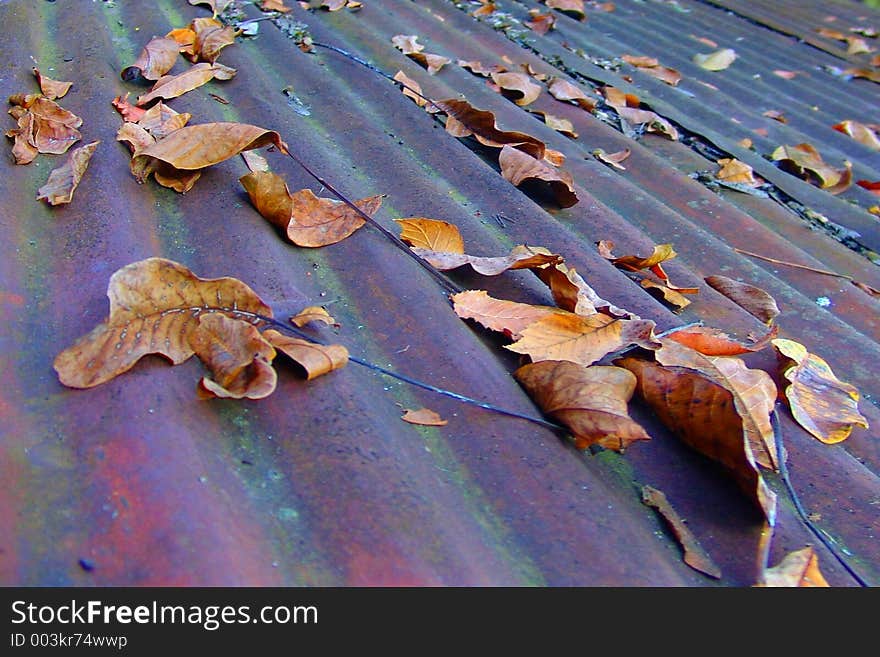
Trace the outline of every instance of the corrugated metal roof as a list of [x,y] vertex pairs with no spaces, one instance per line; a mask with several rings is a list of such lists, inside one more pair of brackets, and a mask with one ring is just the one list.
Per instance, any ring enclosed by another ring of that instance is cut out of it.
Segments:
[[[339,244],[315,250],[288,246],[251,207],[237,181],[245,166],[234,159],[211,168],[187,195],[133,181],[125,147],[114,142],[119,119],[109,100],[135,88],[118,77],[148,39],[206,13],[179,0],[152,2],[4,3],[1,89],[5,95],[34,90],[31,65],[75,85],[61,104],[84,118],[83,139],[103,141],[72,204],[52,209],[32,199],[56,161],[45,155],[29,166],[7,165],[3,179],[2,335],[4,431],[0,453],[0,582],[9,585],[603,585],[702,586],[716,583],[688,568],[654,512],[641,504],[634,482],[661,487],[721,567],[724,585],[754,584],[761,521],[720,469],[681,445],[637,402],[631,410],[654,438],[619,454],[580,454],[549,430],[424,392],[354,365],[308,383],[282,372],[277,393],[260,402],[197,401],[194,391],[201,367],[192,361],[176,368],[149,358],[121,377],[87,392],[64,389],[51,368],[56,354],[107,316],[106,283],[112,271],[144,257],[163,256],[185,264],[202,277],[234,276],[246,282],[282,317],[307,305],[324,304],[341,325],[335,337],[359,357],[444,388],[531,415],[538,411],[510,375],[517,362],[496,340],[456,318],[436,281],[369,226]],[[277,130],[296,154],[350,198],[388,194],[376,218],[393,231],[392,218],[420,215],[456,222],[471,253],[499,254],[522,242],[559,251],[608,300],[657,321],[660,330],[698,319],[743,336],[761,324],[703,283],[703,276],[725,273],[767,289],[780,303],[782,332],[828,358],[839,377],[859,386],[870,426],[877,427],[878,302],[845,281],[746,258],[732,246],[838,271],[880,289],[878,266],[776,202],[730,191],[713,192],[687,174],[715,167],[695,148],[648,134],[636,142],[598,118],[543,94],[532,106],[573,120],[579,139],[564,138],[453,63],[459,59],[520,65],[590,85],[611,84],[632,92],[691,136],[689,143],[731,154],[750,164],[788,198],[859,234],[859,248],[880,251],[880,232],[865,208],[877,198],[856,187],[836,198],[777,169],[762,156],[781,143],[812,142],[830,163],[852,160],[856,177],[878,180],[878,156],[829,127],[846,118],[870,123],[878,115],[876,84],[829,73],[850,63],[761,23],[757,3],[729,12],[701,2],[616,2],[615,12],[589,11],[586,23],[557,13],[557,29],[542,37],[516,30],[507,34],[468,14],[476,4],[368,1],[360,11],[292,11],[316,41],[334,44],[390,73],[404,69],[432,99],[464,96],[476,107],[493,111],[501,128],[531,133],[565,154],[581,202],[563,211],[543,204],[506,182],[480,152],[453,138],[395,87],[358,64],[326,49],[307,55],[270,23],[222,53],[221,61],[240,73],[170,102],[199,121],[242,121]],[[880,581],[877,539],[880,454],[874,428],[831,448],[810,437],[782,413],[792,478],[806,506],[870,582]],[[676,283],[701,287],[692,305],[676,316],[595,252],[595,240],[612,239],[623,253],[646,253],[655,242],[673,242],[679,255],[667,268]],[[551,303],[546,290],[525,272],[487,279],[459,270],[451,277],[460,286],[533,303]],[[626,66],[614,71],[596,64],[627,53],[655,56],[685,76],[675,89]],[[815,540],[784,501],[773,540],[771,561]],[[418,34],[427,51],[449,56],[454,62],[432,77],[391,45],[392,35]],[[694,53],[707,51],[699,36],[736,49],[739,59],[727,71],[711,74],[690,63]],[[434,430],[400,422],[401,406],[435,408],[450,424]],[[292,188],[321,188],[290,159],[270,159]],[[633,149],[623,174],[610,170],[589,156],[594,149]],[[834,586],[855,582],[821,545],[821,569]],[[827,2],[785,23],[804,35]],[[499,9],[522,21],[537,2],[500,2]],[[878,13],[841,4],[838,25]],[[749,363],[773,368],[773,355],[760,352]],[[761,115],[770,108],[785,112],[785,125]],[[792,81],[771,74],[778,67],[799,72]],[[754,152],[736,145],[745,135],[754,139]]]

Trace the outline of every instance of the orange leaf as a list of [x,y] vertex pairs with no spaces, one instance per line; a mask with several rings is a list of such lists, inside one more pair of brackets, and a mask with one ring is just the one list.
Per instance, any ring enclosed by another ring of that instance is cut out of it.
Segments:
[[513,374],[546,415],[558,421],[571,430],[577,448],[584,449],[594,444],[621,452],[634,442],[651,439],[643,428],[629,417],[627,406],[637,383],[635,377],[625,369],[607,366],[586,367],[565,361],[543,361],[522,366]]
[[597,99],[587,96],[581,88],[561,78],[553,78],[550,82],[548,88],[548,92],[555,98],[560,101],[565,102],[571,101],[578,105],[583,109],[591,113],[597,105]]
[[173,76],[163,76],[155,83],[149,92],[138,97],[137,105],[142,107],[159,98],[168,99],[178,97],[205,84],[213,79],[224,80],[230,80],[236,73],[235,69],[219,64],[214,64],[203,62],[194,65],[183,73]]
[[458,229],[455,225],[445,221],[425,218],[412,217],[403,219],[395,220],[401,227],[400,239],[412,247],[421,248],[437,252],[464,254],[464,242]]
[[37,79],[38,85],[40,86],[41,92],[47,99],[54,100],[63,97],[69,90],[73,83],[71,82],[58,81],[42,75],[37,68],[33,68],[33,73]]
[[693,57],[693,62],[705,70],[714,71],[719,71],[724,70],[730,66],[737,58],[736,52],[732,49],[720,49],[710,54],[698,54]]
[[856,183],[858,186],[876,195],[880,195],[880,181],[858,180]]
[[586,15],[584,9],[584,4],[583,0],[546,0],[546,6],[552,9],[556,9],[573,17],[580,21],[586,20]]
[[346,347],[339,345],[323,345],[292,337],[286,336],[270,328],[263,333],[263,337],[277,349],[299,364],[305,372],[307,380],[311,380],[317,377],[343,367],[348,363],[349,353]]
[[614,319],[599,313],[590,316],[551,314],[524,328],[520,340],[504,347],[514,352],[530,356],[533,362],[548,360],[565,360],[586,366],[591,365],[610,353],[631,345],[636,345],[653,350],[660,346],[653,336],[654,322],[649,320],[628,320]]
[[762,511],[771,526],[775,524],[776,508],[776,495],[766,484],[761,476],[744,435],[741,416],[736,411],[732,393],[722,385],[687,367],[665,367],[653,362],[628,357],[617,360],[616,364],[633,372],[638,380],[637,391],[663,423],[677,434],[681,440],[699,452],[723,465],[733,476],[742,489]]
[[777,395],[777,389],[770,376],[762,370],[748,368],[742,360],[732,357],[708,356],[668,338],[661,338],[662,347],[654,353],[658,364],[673,367],[687,367],[700,373],[731,392],[736,411],[742,419],[741,426],[755,461],[765,468],[778,470],[778,462],[773,431],[770,418]]
[[666,334],[667,339],[677,342],[707,356],[734,356],[761,350],[769,345],[771,340],[775,338],[778,333],[778,326],[775,326],[762,338],[751,344],[744,344],[732,338],[726,333],[716,328],[699,326],[682,329]]
[[530,20],[524,22],[525,25],[540,35],[543,35],[555,27],[556,17],[551,13],[542,14],[539,10],[531,9],[533,10],[529,10]]
[[453,302],[456,315],[463,319],[473,319],[486,328],[496,331],[502,332],[513,340],[519,340],[523,329],[540,319],[552,314],[564,314],[568,312],[558,308],[520,303],[491,297],[487,292],[480,290],[469,290],[450,296]]
[[124,96],[117,96],[111,103],[117,110],[126,122],[137,122],[144,114],[147,111],[128,102],[128,93]]
[[67,204],[71,202],[75,191],[88,166],[90,160],[100,141],[94,141],[72,151],[69,156],[67,162],[61,166],[51,171],[47,183],[38,189],[37,200],[45,199],[51,205]]
[[54,367],[62,384],[76,388],[88,388],[101,384],[130,369],[139,359],[148,354],[162,354],[175,365],[186,361],[193,353],[188,339],[196,331],[201,314],[221,313],[233,318],[255,321],[254,313],[271,317],[273,311],[246,285],[235,278],[201,279],[181,264],[161,258],[151,258],[125,266],[111,276],[108,288],[110,315],[105,321],[56,357]]
[[311,322],[321,322],[331,326],[336,324],[335,319],[323,308],[319,306],[310,306],[305,308],[294,316],[289,319],[296,326],[300,328]]
[[564,208],[571,207],[577,203],[578,199],[575,193],[573,179],[568,172],[554,168],[524,152],[510,145],[505,145],[502,149],[499,158],[502,176],[511,183],[518,186],[528,180],[540,180],[549,183],[558,204]]
[[812,547],[807,547],[787,554],[780,563],[773,567],[765,569],[762,575],[761,582],[756,586],[767,587],[830,587],[818,567],[818,557]]
[[774,319],[781,313],[773,297],[761,288],[720,275],[715,275],[704,278],[708,285],[768,325],[772,324]]
[[848,135],[862,144],[873,150],[880,150],[880,139],[875,131],[867,125],[851,120],[846,120],[832,126],[833,129]]
[[216,314],[199,316],[196,327],[189,337],[190,345],[193,351],[211,372],[213,378],[203,377],[196,391],[200,398],[262,399],[274,392],[277,382],[277,374],[271,363],[277,352],[263,337],[255,327],[248,322]]
[[492,79],[502,90],[512,92],[514,97],[514,101],[517,105],[524,106],[529,104],[535,101],[541,93],[542,87],[531,80],[530,76],[525,73],[513,72],[492,73]]
[[737,183],[752,186],[756,186],[760,183],[755,179],[752,167],[734,158],[722,158],[717,161],[721,168],[715,175],[718,180],[730,183]]
[[411,59],[415,61],[422,67],[427,69],[427,72],[431,75],[435,74],[451,61],[449,58],[435,54],[419,52],[415,52],[406,55]]
[[641,102],[638,96],[630,93],[626,93],[615,87],[607,85],[601,88],[607,104],[615,108],[626,107],[631,107],[638,108]]
[[419,107],[423,107],[430,113],[434,113],[440,110],[432,105],[429,106],[427,99],[422,94],[421,86],[414,80],[410,78],[402,71],[398,71],[392,78],[402,84],[402,93],[413,100]]
[[231,27],[225,25],[213,18],[196,18],[191,23],[191,27],[195,33],[195,40],[193,46],[193,53],[189,57],[192,62],[199,61],[214,63],[219,56],[221,50],[235,42],[235,30]]
[[644,56],[635,56],[623,54],[620,59],[638,68],[642,72],[658,79],[672,86],[676,86],[682,79],[680,72],[673,68],[661,65],[656,58]]
[[642,500],[644,504],[656,509],[666,522],[684,550],[684,562],[698,571],[715,578],[721,578],[721,570],[712,560],[708,553],[704,550],[683,520],[671,505],[663,492],[648,485],[644,485],[641,490]]
[[126,81],[133,81],[140,77],[150,80],[157,80],[171,70],[177,60],[180,46],[174,38],[166,37],[153,37],[143,49],[134,64],[123,69],[121,73],[121,78]]
[[472,135],[485,145],[499,147],[509,143],[526,152],[536,159],[543,158],[545,151],[545,144],[536,138],[524,133],[512,131],[502,131],[497,128],[494,114],[488,111],[479,110],[474,108],[466,101],[454,99],[449,99],[434,102],[448,116],[446,128],[447,132],[457,137],[466,137]]
[[540,253],[536,253],[524,245],[513,248],[507,256],[489,257],[473,256],[461,253],[438,252],[428,249],[413,247],[412,251],[439,270],[446,271],[466,265],[470,265],[477,273],[488,276],[494,276],[510,270],[533,268],[561,261],[561,256],[554,254],[547,255]]
[[444,426],[448,424],[448,421],[443,419],[434,411],[426,408],[422,408],[417,410],[407,409],[401,419],[406,422],[413,424],[424,426]]
[[292,10],[284,4],[283,0],[258,0],[257,4],[260,10],[266,12],[271,12],[276,11],[282,13],[287,13]]
[[783,339],[775,339],[771,342],[784,359],[783,374],[791,384],[784,390],[794,418],[803,428],[824,443],[835,444],[848,438],[854,426],[868,427],[867,419],[858,411],[859,391],[853,386],[837,379],[827,362],[818,356],[808,352],[804,346],[794,341]]
[[573,139],[577,139],[578,135],[574,130],[574,126],[570,120],[559,117],[549,113],[538,110],[528,110],[532,113],[541,116],[547,126]]
[[[577,272],[575,268],[559,263],[533,269],[532,271],[549,287],[555,302],[559,307],[582,316],[589,316],[599,311],[614,317],[639,319],[627,311],[617,307],[600,297],[593,289]],[[540,247],[529,247],[532,252],[550,254],[547,250]]]
[[825,163],[817,150],[807,142],[793,146],[784,145],[779,147],[772,153],[771,158],[775,161],[779,161],[781,168],[818,186],[823,189],[827,189],[830,193],[835,194],[842,192],[848,187],[851,181],[851,164],[847,161],[843,170],[836,169]]
[[[282,178],[275,173],[255,171],[243,176],[240,180],[255,207],[263,217],[284,231],[288,239],[296,245],[306,247],[319,247],[336,243],[346,238],[364,225],[365,219],[353,209],[341,201],[317,197],[307,188],[291,194]],[[368,215],[372,215],[381,206],[382,196],[378,195],[356,201],[355,205]]]
[[646,56],[636,56],[625,54],[621,55],[622,60],[627,63],[638,68],[649,68],[659,66],[659,61],[657,58]]

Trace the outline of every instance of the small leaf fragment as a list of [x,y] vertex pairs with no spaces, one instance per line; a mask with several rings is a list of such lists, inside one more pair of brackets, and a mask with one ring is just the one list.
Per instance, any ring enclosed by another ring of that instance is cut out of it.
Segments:
[[693,57],[693,62],[705,70],[714,71],[726,70],[737,58],[735,50],[727,48],[728,49],[721,49],[709,54],[698,54]]
[[620,170],[626,170],[626,167],[621,164],[621,162],[628,158],[632,152],[629,148],[612,153],[606,153],[602,148],[593,150],[592,154],[595,158],[604,163]]
[[577,449],[584,449],[595,444],[621,453],[634,442],[651,439],[644,429],[629,417],[627,405],[633,394],[637,379],[625,369],[609,366],[596,366],[586,367],[570,362],[549,360],[525,365],[516,370],[514,376],[545,414],[561,423],[571,430]]
[[406,422],[417,425],[426,426],[444,426],[448,424],[448,421],[441,418],[439,414],[432,410],[427,408],[422,408],[417,410],[407,409],[401,419]]
[[859,391],[850,384],[839,380],[825,360],[810,352],[800,343],[790,340],[778,338],[771,341],[773,345],[783,357],[783,376],[791,382],[784,392],[795,420],[811,434],[825,444],[836,444],[848,438],[854,426],[868,427],[867,419],[858,411]]
[[774,567],[765,569],[762,575],[761,580],[757,586],[766,587],[830,587],[818,567],[818,558],[813,547],[809,546],[789,553]]
[[92,156],[100,141],[95,141],[71,151],[65,163],[51,171],[47,183],[38,189],[37,200],[45,200],[51,205],[67,204],[72,201],[73,195],[85,172]]
[[311,380],[320,376],[344,367],[348,363],[349,355],[347,348],[341,345],[323,345],[297,338],[284,335],[273,329],[264,331],[263,336],[271,345],[300,365],[306,373],[307,380]]
[[291,323],[300,328],[309,323],[316,322],[320,322],[332,326],[336,324],[335,320],[323,307],[317,306],[308,306],[295,315],[290,318]]

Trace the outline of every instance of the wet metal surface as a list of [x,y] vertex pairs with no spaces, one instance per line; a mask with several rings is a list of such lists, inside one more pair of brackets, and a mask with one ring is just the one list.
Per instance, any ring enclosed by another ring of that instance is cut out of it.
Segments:
[[[83,140],[102,140],[72,204],[53,209],[33,199],[59,158],[42,154],[29,166],[3,165],[0,358],[6,382],[0,391],[0,583],[30,585],[531,585],[708,586],[720,584],[688,568],[660,520],[638,498],[641,483],[661,488],[724,572],[721,586],[753,585],[761,520],[719,468],[683,446],[637,402],[631,412],[653,437],[622,455],[579,453],[549,430],[413,388],[354,364],[311,382],[281,370],[278,391],[261,402],[198,401],[194,390],[203,370],[195,360],[174,368],[149,357],[127,373],[90,391],[64,389],[51,367],[56,354],[107,316],[107,278],[125,264],[156,255],[182,262],[201,277],[235,276],[251,286],[282,318],[308,305],[325,305],[341,326],[318,331],[366,360],[447,389],[530,415],[539,412],[510,375],[518,362],[492,337],[457,318],[434,280],[369,225],[339,244],[315,250],[290,246],[252,209],[237,179],[247,171],[238,157],[210,168],[186,195],[131,178],[126,147],[114,141],[120,119],[109,102],[122,92],[143,93],[118,77],[149,39],[207,13],[180,0],[148,2],[2,3],[0,18],[7,32],[0,50],[2,96],[36,90],[30,67],[75,84],[60,104],[84,118]],[[856,232],[863,249],[880,250],[880,232],[866,208],[877,198],[855,187],[837,198],[781,171],[761,156],[782,143],[812,142],[830,163],[850,159],[858,178],[880,179],[879,156],[829,127],[842,120],[877,121],[878,85],[864,80],[842,80],[822,68],[850,63],[746,17],[701,2],[617,2],[614,13],[591,12],[584,23],[559,15],[556,31],[513,39],[448,1],[397,2],[368,1],[360,11],[308,12],[289,2],[315,41],[335,44],[392,74],[402,69],[434,99],[464,95],[474,106],[494,112],[501,128],[531,133],[565,154],[581,202],[562,211],[508,184],[485,157],[454,137],[383,78],[327,49],[307,55],[271,23],[223,51],[219,61],[239,70],[230,82],[213,82],[168,104],[193,114],[193,122],[239,121],[277,130],[300,158],[350,198],[387,194],[376,219],[393,232],[395,217],[428,216],[457,223],[470,253],[498,255],[523,242],[561,252],[603,297],[657,323],[660,330],[698,320],[744,337],[761,323],[703,284],[703,276],[721,273],[766,288],[779,302],[781,332],[828,359],[838,376],[858,386],[871,430],[856,429],[844,444],[823,446],[781,413],[792,478],[805,506],[869,581],[880,584],[878,400],[878,302],[847,282],[754,260],[732,251],[736,247],[837,271],[880,289],[878,267],[773,200],[710,190],[687,174],[716,167],[692,147],[650,135],[635,141],[588,113],[543,94],[532,106],[573,120],[579,139],[563,137],[454,63],[460,59],[504,64],[631,90],[690,134],[749,163],[793,200]],[[595,240],[613,239],[621,253],[647,253],[655,242],[673,242],[679,255],[667,268],[675,282],[701,287],[691,306],[675,315],[595,253]],[[780,508],[770,561],[807,544],[817,545],[822,570],[834,586],[856,583],[799,521],[780,487]],[[552,303],[545,289],[526,271],[488,279],[461,271],[451,276],[457,285],[529,303]],[[626,53],[652,55],[685,74],[677,89],[628,68],[605,70],[594,62]],[[426,50],[454,60],[433,77],[390,45],[395,34],[418,34]],[[724,73],[702,72],[689,58],[708,49],[689,34],[735,48],[741,57]],[[277,152],[265,155],[293,190],[321,186]],[[450,422],[442,428],[420,428],[401,422],[402,408],[430,407]],[[594,148],[632,150],[625,173],[614,172],[591,157]],[[538,2],[501,2],[500,9],[521,20]],[[748,357],[751,365],[774,368],[770,352]],[[761,116],[770,108],[786,113],[786,125]],[[801,71],[792,81],[771,74],[775,68]],[[745,135],[754,138],[754,152],[735,145]]]

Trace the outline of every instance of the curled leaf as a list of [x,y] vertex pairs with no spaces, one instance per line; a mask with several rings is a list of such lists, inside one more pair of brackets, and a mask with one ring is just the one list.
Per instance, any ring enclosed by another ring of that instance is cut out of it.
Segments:
[[701,326],[689,327],[666,334],[665,338],[679,343],[707,356],[735,356],[758,351],[770,345],[770,341],[778,335],[778,326],[774,325],[772,329],[764,336],[751,344],[746,344],[732,338],[726,333],[716,328]]
[[213,18],[195,18],[190,25],[195,34],[195,39],[193,45],[193,52],[189,57],[192,62],[199,61],[213,63],[219,56],[221,50],[235,42],[235,31],[232,27],[223,25],[220,21]]
[[309,323],[316,322],[320,322],[332,326],[336,324],[335,319],[323,308],[319,306],[310,306],[305,308],[290,319],[293,324],[298,327],[302,327]]
[[138,97],[137,106],[145,106],[157,99],[170,99],[180,96],[205,84],[213,79],[228,80],[236,74],[235,69],[219,64],[214,64],[203,62],[194,65],[183,73],[173,76],[164,76],[155,83],[149,92]]
[[826,190],[833,194],[837,194],[845,190],[851,184],[852,168],[850,162],[845,162],[845,169],[839,170],[825,163],[817,150],[811,145],[807,143],[802,143],[793,146],[785,145],[778,147],[771,155],[772,160],[779,162],[782,169]]
[[[561,308],[580,315],[586,316],[601,312],[610,316],[620,318],[638,319],[638,317],[627,311],[617,307],[600,297],[595,291],[578,273],[574,267],[569,267],[561,263],[536,268],[532,270],[549,288],[556,304]],[[529,247],[532,252],[549,254],[549,251],[541,247]]]
[[524,22],[525,25],[540,35],[543,35],[555,27],[556,17],[551,13],[542,14],[539,10],[531,9],[533,10],[529,10],[530,20]]
[[830,587],[818,567],[818,558],[813,548],[809,546],[789,553],[774,567],[765,569],[758,586],[765,587]]
[[401,227],[400,239],[413,247],[439,252],[464,254],[464,243],[457,226],[446,221],[424,218],[413,217],[395,220]]
[[552,78],[547,89],[551,95],[558,100],[564,102],[573,102],[588,112],[592,112],[595,108],[598,102],[597,98],[587,96],[580,87],[561,78]]
[[502,131],[497,128],[494,114],[488,111],[478,110],[465,101],[456,99],[449,99],[434,102],[447,116],[446,131],[457,137],[466,137],[472,135],[485,145],[499,147],[508,144],[526,152],[534,158],[539,160],[544,157],[545,145],[542,141],[528,134],[512,131]]
[[846,120],[832,126],[833,129],[838,131],[851,137],[860,143],[875,151],[880,151],[880,140],[876,131],[869,126],[852,120]]
[[547,7],[560,11],[580,21],[586,21],[586,16],[584,8],[584,0],[545,0]]
[[780,312],[775,300],[772,296],[761,288],[720,275],[705,277],[705,282],[711,287],[728,298],[767,325],[771,325]]
[[510,145],[505,145],[502,149],[499,158],[502,176],[511,183],[518,186],[528,180],[540,180],[548,183],[560,207],[565,208],[575,205],[578,201],[571,175],[567,172],[553,167]]
[[635,376],[623,368],[607,366],[596,366],[586,367],[570,362],[549,360],[522,366],[513,374],[546,415],[558,421],[571,430],[577,448],[584,449],[592,445],[596,445],[622,452],[634,442],[651,439],[642,427],[629,417],[627,405],[633,394],[636,384]]
[[488,329],[501,332],[514,340],[519,340],[523,329],[540,319],[552,314],[563,314],[568,312],[558,308],[521,303],[490,297],[486,291],[480,290],[469,290],[453,295],[451,298],[456,315],[463,319],[472,319]]
[[52,170],[47,183],[38,189],[37,200],[45,199],[50,205],[66,204],[71,202],[75,191],[88,166],[90,160],[100,141],[95,141],[73,150],[63,165]]
[[836,378],[828,363],[815,354],[809,353],[805,347],[797,342],[781,338],[772,340],[772,344],[784,358],[783,375],[791,383],[784,391],[795,420],[811,434],[824,443],[835,444],[848,438],[854,426],[868,427],[867,419],[858,411],[859,391],[853,386]]
[[299,364],[305,370],[307,381],[343,367],[348,363],[349,353],[346,347],[339,345],[323,345],[284,335],[270,328],[263,333],[263,337],[277,349]]
[[598,160],[620,170],[624,170],[627,168],[620,163],[631,155],[631,149],[626,149],[612,153],[607,153],[602,149],[595,149],[592,153]]
[[41,74],[37,68],[33,68],[33,73],[36,78],[42,94],[48,99],[53,100],[63,97],[68,92],[72,85],[72,82],[58,81]]
[[551,128],[573,139],[577,139],[578,135],[575,131],[572,122],[567,119],[559,117],[549,113],[537,110],[530,110],[531,113],[542,116],[546,125]]
[[441,418],[441,416],[431,409],[423,408],[417,410],[407,409],[401,419],[406,422],[413,424],[424,426],[444,426],[448,424],[448,421]]
[[443,271],[454,269],[468,264],[478,273],[488,276],[495,276],[509,270],[524,269],[530,269],[561,261],[561,257],[555,254],[536,253],[524,245],[513,248],[507,256],[491,257],[474,256],[461,253],[438,252],[428,249],[413,247],[413,252],[428,262],[437,269]]
[[720,158],[717,163],[721,167],[715,175],[717,179],[725,182],[743,184],[751,186],[756,186],[760,183],[755,179],[752,167],[734,158]]
[[274,392],[277,382],[277,375],[271,363],[275,356],[275,350],[263,337],[255,327],[248,322],[217,314],[210,314],[199,317],[196,327],[189,335],[191,349],[209,369],[212,377],[203,377],[197,390],[200,398],[262,399]]
[[121,78],[126,81],[132,81],[140,77],[150,80],[157,80],[171,70],[177,60],[180,46],[174,38],[166,37],[153,37],[145,46],[134,63],[121,71]]
[[714,71],[720,71],[729,67],[737,58],[736,52],[732,49],[721,49],[709,54],[698,54],[693,57],[693,62],[705,70]]
[[659,133],[673,141],[678,141],[679,134],[675,127],[666,119],[652,111],[639,109],[630,107],[617,107],[618,116],[635,126],[640,126],[644,125],[647,131]]
[[528,105],[536,100],[540,94],[542,89],[540,85],[534,83],[526,73],[510,72],[492,73],[492,80],[504,91],[511,92],[516,104],[522,106]]
[[18,128],[6,132],[6,136],[15,138],[13,152],[17,164],[26,164],[33,160],[38,153],[64,154],[75,142],[81,140],[81,133],[76,129],[82,125],[82,119],[47,98],[38,95],[16,96],[9,98],[14,107],[9,110],[18,123]]
[[53,365],[62,384],[76,388],[88,388],[101,384],[130,369],[139,359],[148,354],[161,354],[175,364],[182,363],[193,354],[189,339],[196,329],[201,314],[221,313],[233,318],[254,321],[255,313],[271,317],[272,311],[247,285],[234,278],[201,279],[181,264],[162,258],[150,258],[123,267],[111,276],[108,289],[111,310],[107,320],[57,356]]

